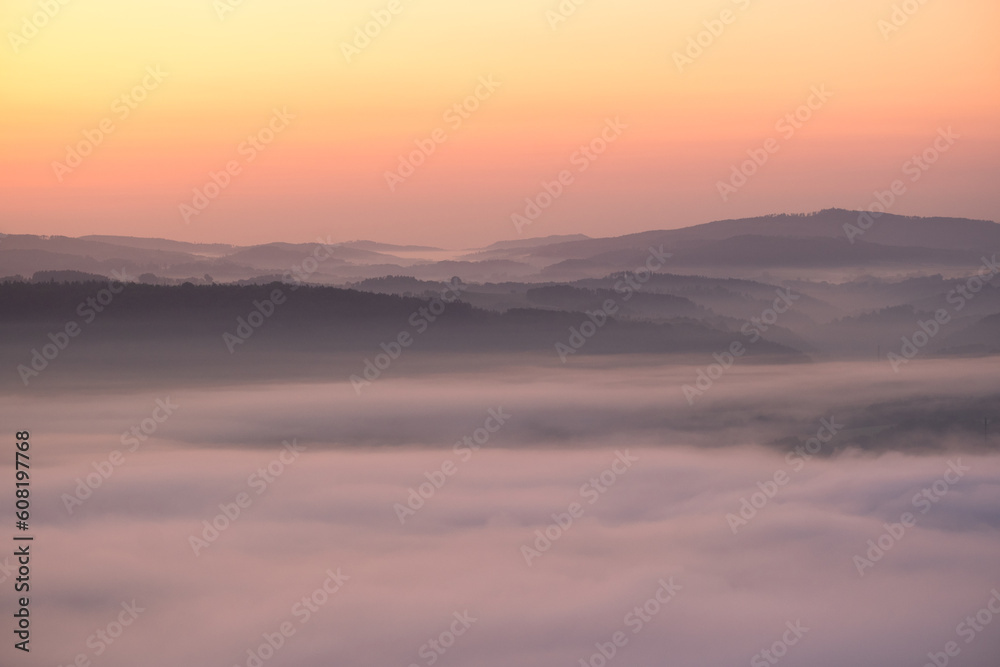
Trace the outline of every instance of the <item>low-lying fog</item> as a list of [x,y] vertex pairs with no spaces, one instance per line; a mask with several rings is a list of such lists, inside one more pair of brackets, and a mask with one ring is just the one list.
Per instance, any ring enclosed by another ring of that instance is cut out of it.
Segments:
[[[0,424],[31,431],[34,550],[32,577],[33,649],[25,665],[70,665],[81,656],[101,667],[227,665],[455,665],[544,667],[590,665],[806,665],[813,667],[922,665],[944,658],[961,667],[995,667],[1000,645],[1000,434],[984,431],[984,419],[998,419],[996,360],[917,360],[894,374],[886,363],[734,365],[689,402],[683,391],[707,366],[656,365],[603,357],[552,369],[522,366],[402,376],[388,373],[357,394],[349,382],[248,385],[228,387],[125,385],[84,394],[11,391],[0,402]],[[0,578],[13,579],[13,556],[0,557]],[[6,460],[0,476],[14,476]]]

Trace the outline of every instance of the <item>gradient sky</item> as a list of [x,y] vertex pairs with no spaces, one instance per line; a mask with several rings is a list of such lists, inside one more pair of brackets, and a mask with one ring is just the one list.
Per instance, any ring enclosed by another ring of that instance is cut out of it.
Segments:
[[[573,233],[610,235],[776,212],[805,212],[829,207],[862,208],[903,173],[904,162],[931,146],[939,128],[951,127],[961,138],[892,207],[894,213],[1000,219],[1000,86],[999,6],[990,0],[929,1],[886,38],[878,24],[894,13],[890,0],[715,0],[663,3],[646,0],[590,0],[553,29],[547,17],[559,0],[508,0],[490,3],[461,0],[400,0],[401,12],[349,63],[341,48],[388,0],[327,3],[316,0],[246,0],[221,16],[212,0],[69,0],[36,34],[19,41],[26,20],[40,11],[38,1],[7,0],[0,9],[0,105],[0,232],[75,235],[99,233],[238,243],[313,240],[317,235],[463,248],[519,236],[510,218],[565,168],[574,171],[573,184],[523,232],[525,236]],[[771,136],[781,147],[740,190],[723,202],[716,184]],[[448,137],[413,175],[390,192],[384,173],[439,127]],[[232,159],[242,170],[206,209],[186,223],[179,207]],[[569,163],[575,151],[598,136],[607,118],[618,118],[629,127],[584,173]],[[52,165],[107,118],[115,129],[60,183]],[[806,101],[817,84],[834,94],[790,139],[781,136],[774,123]],[[681,72],[673,56],[725,9],[736,18]],[[502,85],[456,130],[443,114],[476,90],[480,77],[491,76]],[[267,125],[276,107],[296,116],[250,164],[238,146]],[[148,66],[169,74],[125,119],[115,101],[142,81]]]

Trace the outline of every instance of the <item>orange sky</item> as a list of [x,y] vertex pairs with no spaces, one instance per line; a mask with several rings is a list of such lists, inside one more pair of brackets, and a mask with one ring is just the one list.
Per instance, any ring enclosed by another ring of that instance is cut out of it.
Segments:
[[[554,19],[560,0],[508,0],[489,4],[457,0],[390,0],[332,3],[309,0],[205,0],[7,0],[0,9],[5,44],[0,49],[0,232],[77,235],[101,233],[240,243],[311,240],[318,236],[464,247],[520,236],[512,221],[564,170],[570,174],[560,196],[521,231],[526,236],[571,233],[608,235],[774,212],[804,212],[833,206],[860,208],[904,173],[904,162],[931,147],[940,127],[960,136],[910,187],[891,212],[1000,219],[1000,42],[994,38],[1000,7],[988,0],[928,1],[909,16],[886,0],[724,0],[665,3],[648,0],[588,0],[562,21]],[[719,183],[771,137],[777,148],[747,181],[723,200]],[[435,148],[405,179],[386,179],[418,142]],[[599,137],[609,118],[626,127],[593,159],[578,151]],[[794,124],[775,125],[810,99],[812,88],[821,86],[833,94]],[[374,37],[345,48],[374,16],[387,25],[370,24]],[[66,146],[90,152],[76,165]],[[704,46],[678,58],[699,35]]]

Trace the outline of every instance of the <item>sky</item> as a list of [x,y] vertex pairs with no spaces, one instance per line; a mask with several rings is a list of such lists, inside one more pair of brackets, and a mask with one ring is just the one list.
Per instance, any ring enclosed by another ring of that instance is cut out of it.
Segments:
[[994,38],[1000,7],[989,0],[894,3],[888,0],[699,0],[677,3],[629,0],[467,2],[459,0],[385,0],[329,3],[307,0],[7,0],[0,16],[0,232],[68,235],[113,234],[241,244],[361,239],[462,249],[514,238],[576,233],[605,236],[772,213],[867,207],[898,180],[906,185],[888,206],[893,213],[1000,219],[996,182],[1000,174],[1000,43]]

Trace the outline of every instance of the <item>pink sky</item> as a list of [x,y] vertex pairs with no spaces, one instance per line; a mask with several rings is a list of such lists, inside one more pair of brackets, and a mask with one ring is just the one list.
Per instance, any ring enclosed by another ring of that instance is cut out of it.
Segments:
[[[449,0],[406,1],[367,44],[355,36],[385,3],[359,2],[333,8],[305,2],[250,1],[221,16],[197,0],[136,5],[120,0],[68,4],[36,31],[24,27],[38,10],[30,0],[7,2],[0,15],[9,48],[0,50],[6,107],[0,127],[0,232],[72,235],[100,233],[239,243],[313,240],[317,235],[463,248],[519,236],[511,219],[566,169],[573,179],[524,235],[579,233],[600,236],[778,212],[805,212],[831,207],[862,208],[901,174],[907,161],[931,147],[939,129],[950,127],[962,138],[916,180],[892,212],[997,219],[1000,48],[990,28],[1000,22],[1000,8],[987,0],[924,4],[912,15],[896,15],[891,2],[700,1],[669,8],[647,0],[587,4],[561,22],[551,17],[556,2],[521,0],[488,7]],[[771,138],[777,148],[737,192],[723,200],[718,184]],[[390,189],[386,175],[420,144],[426,147],[414,172]],[[626,126],[605,148],[597,139],[609,118]],[[214,197],[198,215],[183,214],[206,186]],[[232,165],[227,186],[214,193],[211,174],[223,173]],[[595,141],[604,151],[582,159],[581,148]],[[76,164],[68,148],[90,153]],[[818,86],[830,92],[828,100],[812,96]],[[268,128],[276,109],[287,116]],[[802,120],[778,125],[796,111]],[[244,142],[258,134],[258,149]]]

